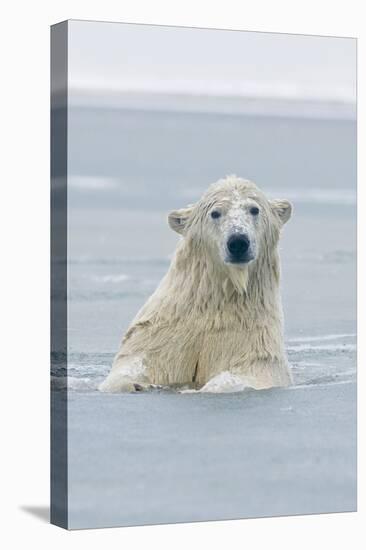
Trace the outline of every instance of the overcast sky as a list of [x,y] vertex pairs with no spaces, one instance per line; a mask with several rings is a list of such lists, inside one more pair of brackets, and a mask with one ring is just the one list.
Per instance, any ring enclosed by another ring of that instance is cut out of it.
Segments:
[[92,22],[72,21],[70,25],[69,44],[69,83],[71,88],[86,91],[130,91],[271,97],[330,100],[355,101],[356,87],[356,39],[246,32],[209,30],[169,27]]

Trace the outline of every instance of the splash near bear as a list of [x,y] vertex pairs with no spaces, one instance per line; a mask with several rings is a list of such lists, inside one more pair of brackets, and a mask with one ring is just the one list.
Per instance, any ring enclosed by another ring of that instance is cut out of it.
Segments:
[[142,390],[152,385],[189,385],[203,392],[238,391],[247,387],[258,389],[290,385],[291,375],[284,347],[283,334],[283,316],[279,285],[280,279],[280,264],[278,244],[282,227],[290,218],[293,206],[286,200],[268,200],[255,183],[233,176],[229,176],[211,185],[198,202],[170,213],[168,219],[169,224],[181,237],[169,269],[156,290],[138,313],[125,334],[108,376],[100,387],[101,391],[117,392]]

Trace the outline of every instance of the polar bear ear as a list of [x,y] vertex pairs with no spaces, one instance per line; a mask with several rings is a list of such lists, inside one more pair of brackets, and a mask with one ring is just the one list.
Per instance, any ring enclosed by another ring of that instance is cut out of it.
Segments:
[[185,228],[193,209],[194,205],[188,205],[188,207],[177,210],[172,211],[168,216],[168,222],[170,227],[177,233],[182,234]]
[[270,203],[273,211],[277,214],[280,219],[282,223],[282,225],[286,223],[290,218],[292,213],[292,205],[288,200],[284,199],[277,199],[270,201]]

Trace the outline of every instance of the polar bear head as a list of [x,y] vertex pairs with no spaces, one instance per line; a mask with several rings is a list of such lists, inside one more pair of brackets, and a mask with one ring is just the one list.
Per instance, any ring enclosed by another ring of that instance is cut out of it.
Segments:
[[290,219],[292,207],[289,201],[282,199],[269,201],[254,183],[234,176],[229,176],[208,187],[207,191],[197,203],[182,209],[171,212],[168,219],[170,227],[181,235],[194,246],[208,253],[214,261],[236,269],[246,269],[248,265],[253,263],[276,247],[279,237],[281,227]]

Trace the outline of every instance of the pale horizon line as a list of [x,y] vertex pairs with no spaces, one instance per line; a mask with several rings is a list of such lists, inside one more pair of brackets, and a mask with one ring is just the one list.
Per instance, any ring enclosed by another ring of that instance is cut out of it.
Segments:
[[214,85],[210,87],[205,85],[169,85],[159,85],[151,83],[147,85],[115,86],[77,85],[69,83],[69,93],[81,96],[114,96],[118,95],[125,96],[135,95],[140,96],[168,96],[200,98],[235,99],[270,100],[321,102],[356,105],[356,94],[351,94],[344,88],[335,93],[334,87],[321,90],[316,87],[300,88],[291,84],[278,86],[271,84],[263,86],[250,83],[244,86],[234,85]]
[[68,102],[71,107],[83,107],[140,110],[213,113],[264,116],[277,116],[311,118],[328,118],[355,120],[357,107],[356,100],[352,100],[339,96],[328,97],[324,94],[311,95],[268,93],[240,93],[236,90],[219,93],[215,90],[204,91],[194,93],[186,91],[178,90],[125,89],[108,87],[90,88],[84,88],[69,86],[68,93]]

